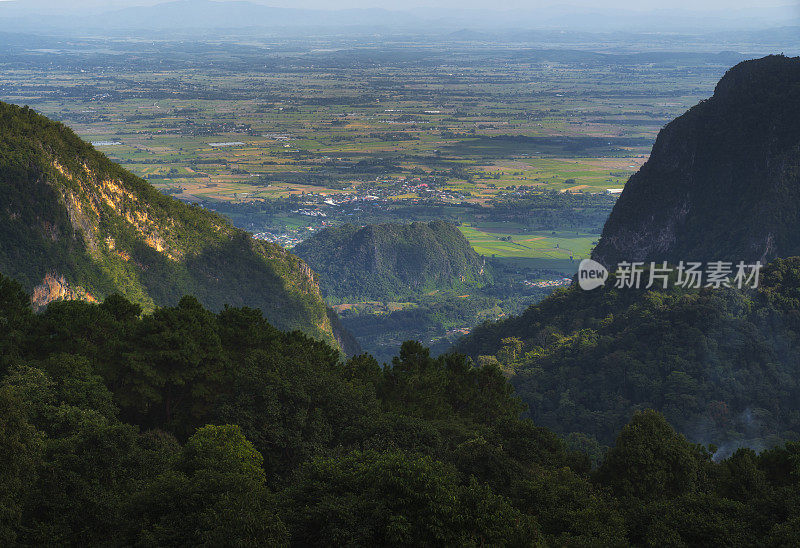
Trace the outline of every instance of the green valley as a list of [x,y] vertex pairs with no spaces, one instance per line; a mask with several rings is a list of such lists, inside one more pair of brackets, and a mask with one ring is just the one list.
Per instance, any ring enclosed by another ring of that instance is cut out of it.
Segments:
[[[389,362],[398,346],[405,340],[422,340],[437,352],[442,352],[479,322],[521,311],[524,306],[541,298],[557,285],[565,285],[568,280],[553,267],[545,272],[540,265],[495,265],[496,258],[479,255],[480,248],[474,239],[470,240],[470,228],[443,221],[424,223],[367,225],[363,227],[345,225],[323,229],[292,249],[320,275],[322,294],[340,316],[343,326],[352,333],[364,349],[383,362]],[[552,280],[537,285],[524,279],[531,270]]]

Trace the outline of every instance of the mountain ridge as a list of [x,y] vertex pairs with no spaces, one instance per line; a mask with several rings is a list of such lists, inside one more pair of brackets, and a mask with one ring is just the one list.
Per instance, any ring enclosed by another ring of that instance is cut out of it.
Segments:
[[667,125],[658,137],[649,161],[630,179],[609,218],[593,257],[614,269],[621,261],[766,261],[758,287],[683,288],[673,283],[668,289],[617,288],[614,272],[602,287],[586,292],[576,285],[558,291],[520,315],[477,327],[455,347],[482,363],[499,365],[508,375],[536,423],[564,434],[581,431],[609,444],[613,438],[612,429],[640,409],[651,408],[663,413],[674,427],[695,442],[718,445],[721,458],[741,447],[762,448],[800,437],[800,372],[798,368],[800,260],[800,163],[800,59],[772,56],[734,66],[720,81],[713,96]]
[[113,293],[120,293],[149,311],[156,306],[174,304],[185,294],[195,294],[205,305],[218,310],[226,305],[259,307],[276,327],[286,330],[298,329],[334,343],[334,331],[314,273],[303,261],[277,245],[255,240],[216,214],[163,195],[145,181],[126,171],[77,137],[69,128],[25,108],[0,102],[0,196],[3,204],[0,208],[0,271],[20,281],[25,289],[37,296],[40,307],[55,298],[82,296],[88,300],[100,300]]

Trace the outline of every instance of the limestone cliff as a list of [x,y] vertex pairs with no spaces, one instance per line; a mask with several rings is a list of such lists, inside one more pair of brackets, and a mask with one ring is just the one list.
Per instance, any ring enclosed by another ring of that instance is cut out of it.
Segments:
[[800,254],[800,58],[770,57],[741,63],[728,71],[718,84],[713,95],[667,125],[658,136],[648,162],[631,177],[610,216],[593,257],[610,267],[622,261],[740,261],[766,260]]

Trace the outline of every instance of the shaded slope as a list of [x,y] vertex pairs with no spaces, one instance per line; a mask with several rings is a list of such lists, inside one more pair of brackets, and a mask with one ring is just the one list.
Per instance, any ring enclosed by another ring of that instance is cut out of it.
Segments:
[[603,288],[588,292],[575,287],[560,291],[520,316],[477,328],[456,348],[482,361],[497,361],[506,370],[535,422],[563,433],[580,432],[593,435],[607,444],[637,409],[653,408],[663,413],[674,426],[694,441],[734,447],[741,445],[764,447],[780,440],[800,438],[800,302],[797,297],[800,280],[800,257],[773,261],[764,274],[764,285],[758,290],[623,290]]
[[258,308],[279,329],[299,329],[318,337],[333,340],[333,330],[313,272],[304,262],[278,246],[254,240],[218,215],[162,195],[155,188],[107,159],[64,126],[26,109],[0,102],[0,271],[19,280],[41,305],[58,298],[81,296],[92,301],[117,292],[147,308],[177,303],[182,295],[194,294],[208,307],[219,310],[226,304]]
[[743,445],[758,447],[800,437],[800,321],[800,258],[778,259],[800,253],[800,59],[774,56],[737,65],[719,82],[714,95],[668,125],[659,135],[650,160],[630,180],[606,224],[594,257],[612,267],[622,261],[770,261],[758,290],[719,289],[613,290],[614,276],[601,288],[587,293],[576,286],[557,293],[518,316],[477,328],[456,347],[482,361],[499,363],[508,373],[536,422],[562,432],[585,432],[607,443],[635,410],[649,407],[662,411],[674,426],[697,442],[724,444],[727,450]]

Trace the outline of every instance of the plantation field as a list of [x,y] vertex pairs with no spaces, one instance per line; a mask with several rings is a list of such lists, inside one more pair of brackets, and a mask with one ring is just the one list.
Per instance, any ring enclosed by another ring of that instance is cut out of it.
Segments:
[[[440,218],[459,223],[476,250],[485,256],[565,261],[586,256],[611,204],[608,199],[574,206],[549,198],[536,202],[531,193],[563,192],[602,195],[609,189],[619,189],[646,160],[655,136],[664,123],[708,95],[732,60],[726,55],[678,55],[668,70],[656,57],[605,54],[602,58],[522,43],[487,43],[478,48],[448,41],[375,42],[364,36],[350,42],[328,37],[311,47],[273,37],[225,43],[165,42],[156,47],[125,40],[106,39],[70,45],[69,54],[34,52],[0,60],[0,99],[29,106],[67,124],[99,150],[170,195],[220,211],[253,233],[268,233],[287,248],[328,224],[414,221]],[[489,221],[527,222],[527,230],[552,228],[546,231],[517,233],[490,230]],[[513,207],[522,202],[535,214]],[[562,232],[568,226],[579,234]]]
[[[66,102],[34,104],[37,109],[68,122],[94,143],[98,149],[136,173],[181,198],[242,201],[307,193],[354,192],[358,185],[368,183],[378,186],[420,175],[443,175],[446,179],[441,189],[468,192],[464,199],[477,204],[520,185],[545,189],[602,191],[623,186],[628,177],[646,160],[648,139],[632,140],[636,145],[621,149],[606,145],[578,150],[587,156],[548,157],[569,152],[561,138],[544,137],[528,142],[489,137],[492,146],[484,149],[474,144],[483,138],[433,138],[425,132],[448,133],[462,129],[464,124],[450,119],[445,128],[403,127],[402,133],[419,137],[387,143],[370,137],[392,129],[376,114],[347,115],[353,118],[365,118],[364,123],[332,127],[321,122],[317,109],[285,116],[281,110],[265,113],[253,102],[243,101],[240,110],[226,114],[226,108],[215,101],[162,101],[146,106],[137,101],[123,101],[113,106],[88,110],[94,118],[116,120],[99,125],[92,122],[70,122],[73,109]],[[174,133],[179,130],[158,129],[154,123],[139,125],[137,118],[159,120],[158,124],[190,131],[194,125],[212,125],[221,118],[233,118],[234,131],[220,131],[206,138]],[[377,169],[353,169],[359,162],[385,164]],[[414,198],[419,196],[410,192],[399,198]],[[386,156],[398,159],[387,163]],[[181,113],[191,111],[191,118]],[[272,133],[277,126],[282,132]]]
[[599,236],[595,234],[558,231],[523,231],[512,226],[507,229],[490,225],[463,225],[459,228],[478,254],[489,257],[562,260],[577,261],[588,257]]

